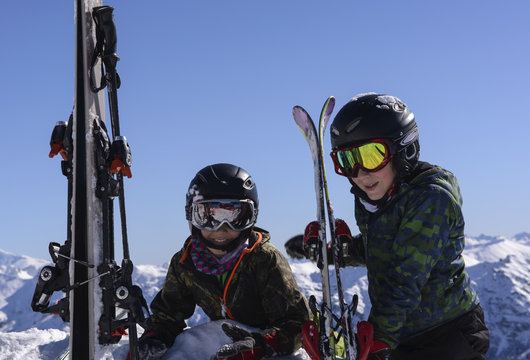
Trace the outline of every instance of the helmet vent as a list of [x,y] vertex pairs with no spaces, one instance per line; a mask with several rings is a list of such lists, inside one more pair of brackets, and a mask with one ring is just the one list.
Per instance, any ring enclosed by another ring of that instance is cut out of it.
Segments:
[[417,139],[418,135],[417,128],[415,128],[407,134],[400,142],[400,145],[405,146]]
[[250,190],[254,187],[254,183],[252,179],[250,178],[249,178],[244,182],[243,186],[245,189]]
[[350,133],[360,124],[361,120],[361,118],[358,118],[354,120],[349,124],[348,124],[345,130],[346,130],[346,133]]

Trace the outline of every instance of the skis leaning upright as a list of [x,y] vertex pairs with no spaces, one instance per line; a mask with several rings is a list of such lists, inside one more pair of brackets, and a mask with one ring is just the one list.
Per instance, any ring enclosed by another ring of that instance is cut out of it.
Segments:
[[[128,329],[131,360],[138,359],[136,324],[144,325],[147,305],[139,287],[132,284],[133,266],[129,254],[126,226],[123,175],[130,177],[131,155],[128,143],[120,133],[117,103],[117,92],[120,82],[116,70],[116,30],[112,13],[113,7],[101,5],[101,0],[76,0],[76,65],[74,109],[68,122],[58,122],[52,134],[50,158],[60,153],[64,160],[61,165],[64,174],[68,180],[67,240],[62,246],[57,243],[50,243],[49,251],[55,266],[48,266],[41,269],[31,305],[34,311],[59,314],[63,320],[70,322],[70,338],[69,351],[64,351],[73,359],[90,359],[101,358],[104,345],[117,343]],[[123,254],[121,266],[116,265],[114,249],[114,209],[113,200],[116,196],[119,200]],[[107,130],[105,123],[105,87],[107,87],[112,137]],[[50,305],[50,296],[57,291],[64,291],[66,295],[57,305]]]
[[[330,240],[332,251],[338,292],[340,311],[340,325],[344,332],[344,336],[347,341],[345,345],[345,352],[348,359],[356,359],[357,351],[351,319],[352,314],[356,309],[358,300],[355,294],[352,303],[349,307],[345,303],[340,270],[340,260],[342,256],[342,250],[339,246],[336,229],[336,225],[333,207],[329,197],[325,168],[324,153],[324,146],[323,141],[325,129],[330,118],[332,109],[328,111],[324,106],[319,122],[319,136],[320,160],[322,171],[322,175],[330,232]],[[331,96],[328,100],[333,99],[333,104],[335,99]]]
[[[326,100],[320,115],[318,134],[312,119],[305,109],[299,106],[293,107],[293,116],[296,123],[304,135],[311,151],[314,168],[315,191],[317,202],[317,220],[319,224],[319,242],[318,247],[310,250],[315,254],[320,253],[317,264],[321,273],[323,297],[320,309],[317,308],[315,296],[310,296],[310,306],[313,312],[319,315],[319,330],[315,329],[315,324],[309,323],[304,325],[303,336],[306,349],[313,360],[330,359],[336,359],[336,344],[343,337],[346,359],[355,359],[357,354],[354,338],[354,334],[351,324],[351,315],[356,306],[356,296],[351,306],[345,305],[339,266],[340,250],[336,244],[335,220],[333,214],[333,209],[329,197],[325,172],[323,150],[323,137],[325,128],[329,120],[336,100],[331,96]],[[328,264],[326,227],[326,205],[330,226],[330,236],[339,298],[340,316],[334,315],[331,300],[331,293]],[[316,333],[318,333],[318,352],[314,350],[314,346],[317,342]]]

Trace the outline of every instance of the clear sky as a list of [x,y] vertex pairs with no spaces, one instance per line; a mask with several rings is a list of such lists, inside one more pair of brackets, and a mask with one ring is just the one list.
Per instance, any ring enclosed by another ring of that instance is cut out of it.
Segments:
[[[444,166],[458,176],[463,194],[467,235],[511,235],[530,230],[530,167],[528,163],[530,100],[530,1],[478,1],[350,1],[275,0],[265,1],[142,1],[105,1],[113,7],[118,37],[118,70],[123,84],[118,92],[121,130],[131,145],[133,158],[132,179],[126,179],[125,189],[131,257],[136,264],[163,264],[180,248],[189,231],[184,215],[184,198],[189,182],[198,170],[210,163],[228,162],[240,165],[253,175],[261,197],[258,225],[271,231],[274,244],[283,249],[283,241],[301,232],[316,214],[312,164],[307,143],[291,117],[292,106],[302,105],[316,118],[325,99],[333,94],[338,102],[334,114],[355,94],[373,91],[395,95],[404,100],[415,114],[420,129],[421,159]],[[2,140],[0,150],[3,157],[0,181],[0,249],[46,259],[49,241],[64,242],[66,235],[66,180],[60,171],[60,159],[48,159],[50,134],[56,121],[66,121],[73,106],[74,82],[74,1],[19,0],[4,3],[0,12]],[[353,217],[353,199],[346,179],[333,173],[331,159],[327,156],[328,182],[336,216],[344,218],[357,233]],[[324,140],[329,153],[329,136]]]

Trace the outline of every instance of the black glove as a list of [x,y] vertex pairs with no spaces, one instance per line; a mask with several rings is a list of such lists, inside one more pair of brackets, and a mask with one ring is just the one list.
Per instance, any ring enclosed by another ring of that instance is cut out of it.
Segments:
[[166,352],[168,348],[164,341],[162,340],[157,332],[145,332],[138,341],[138,354],[140,360],[156,360],[161,358]]
[[222,328],[226,335],[232,339],[233,343],[224,345],[216,352],[216,359],[221,360],[258,360],[265,356],[270,356],[277,352],[277,343],[275,331],[270,331],[263,334],[255,332],[251,333],[236,325],[229,323],[223,323]]

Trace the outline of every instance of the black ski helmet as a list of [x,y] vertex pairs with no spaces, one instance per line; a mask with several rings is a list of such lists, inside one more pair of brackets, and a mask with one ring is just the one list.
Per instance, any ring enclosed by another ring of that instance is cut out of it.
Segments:
[[239,238],[224,246],[220,246],[209,242],[200,236],[200,232],[191,222],[191,218],[192,204],[194,200],[203,199],[249,199],[253,201],[257,220],[257,215],[259,204],[258,194],[256,185],[248,172],[237,166],[225,163],[219,163],[207,166],[200,170],[191,181],[186,194],[186,203],[185,208],[186,218],[189,222],[192,235],[196,235],[210,247],[225,250],[229,250],[236,247],[240,241],[235,241],[246,239],[252,230],[253,227],[243,231]]
[[393,158],[392,162],[400,181],[404,180],[416,166],[419,156],[419,135],[414,115],[401,100],[393,96],[382,94],[369,93],[359,95],[353,98],[345,105],[341,109],[335,117],[331,125],[330,135],[332,149],[336,150],[374,139],[387,139],[391,141],[391,151]]

